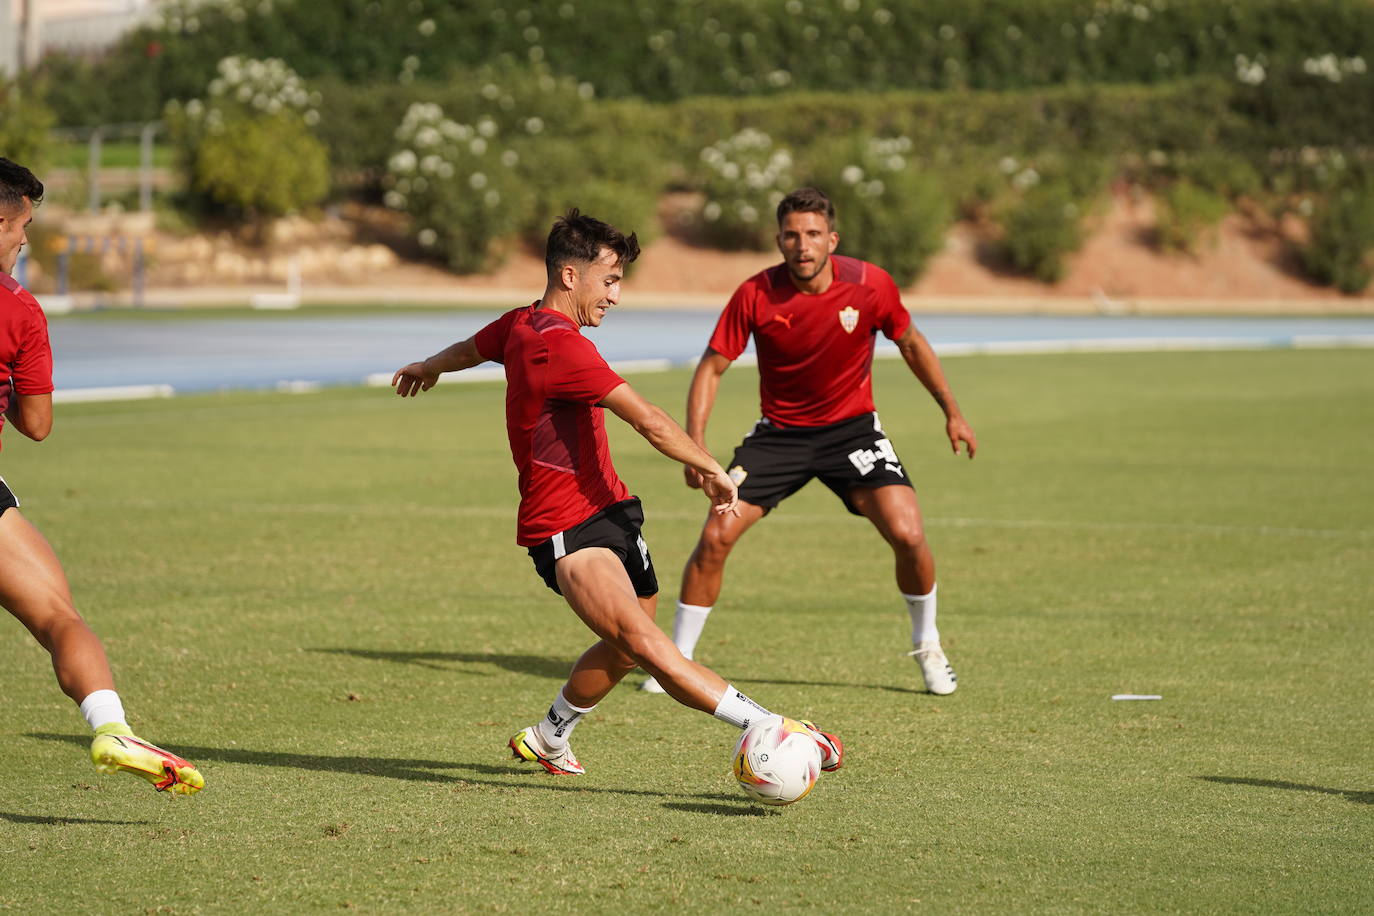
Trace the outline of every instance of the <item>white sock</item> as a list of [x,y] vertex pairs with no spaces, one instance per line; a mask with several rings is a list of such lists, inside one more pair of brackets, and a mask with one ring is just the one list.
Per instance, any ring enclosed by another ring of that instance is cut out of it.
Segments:
[[712,606],[701,606],[685,604],[679,601],[677,605],[674,621],[674,643],[685,657],[691,660],[694,656],[694,649],[700,637],[708,616],[712,610]]
[[927,595],[914,595],[903,593],[908,609],[912,626],[912,645],[924,642],[939,643],[940,639],[936,623],[936,597],[937,587],[934,584]]
[[93,730],[110,723],[125,723],[125,713],[119,696],[115,690],[103,689],[92,692],[79,704],[81,713]]
[[550,750],[558,751],[568,744],[571,733],[581,719],[596,706],[582,708],[571,705],[564,697],[561,688],[545,718],[536,725],[536,730],[543,744]]
[[746,729],[754,721],[772,714],[769,711],[739,691],[731,685],[727,684],[725,691],[713,714],[717,718],[741,729]]

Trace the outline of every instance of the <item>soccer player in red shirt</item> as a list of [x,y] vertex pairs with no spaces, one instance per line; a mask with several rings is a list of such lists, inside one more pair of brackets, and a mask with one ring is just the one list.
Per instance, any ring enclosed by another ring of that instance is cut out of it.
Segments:
[[[689,391],[687,433],[702,445],[722,374],[755,337],[763,416],[736,451],[728,472],[739,488],[739,513],[710,515],[684,571],[674,625],[674,642],[689,659],[721,590],[725,562],[734,544],[755,522],[813,478],[819,478],[854,513],[868,518],[894,551],[897,581],[912,622],[913,651],[928,690],[941,696],[955,691],[957,679],[942,649],[936,623],[936,571],[912,485],[879,422],[872,397],[871,366],[877,332],[895,341],[906,363],[946,414],[946,434],[957,456],[963,444],[972,459],[977,443],[949,388],[935,352],[912,323],[892,278],[877,265],[834,254],[838,243],[833,205],[820,191],[808,187],[791,193],[778,205],[778,243],[784,262],[745,281],[728,302],[695,372]],[[684,468],[689,486],[702,486],[695,467]],[[662,693],[661,684],[651,678],[641,689]]]
[[[157,789],[190,795],[204,786],[203,777],[191,763],[132,735],[100,640],[76,611],[64,570],[44,536],[19,512],[19,500],[0,477],[0,603],[21,621],[50,654],[60,688],[77,703],[96,735],[91,746],[92,760],[102,773],[127,772],[149,780]],[[43,185],[27,168],[0,157],[0,374],[0,428],[5,420],[26,437],[41,442],[52,427],[52,359],[45,316],[36,300],[10,276],[26,241],[26,229],[43,194]]]
[[[516,541],[526,548],[546,585],[561,596],[600,640],[580,656],[543,720],[509,739],[515,758],[536,763],[557,776],[584,773],[568,742],[574,727],[635,667],[645,668],[677,701],[743,729],[768,712],[709,669],[683,656],[655,623],[658,584],[648,549],[642,536],[643,510],[611,465],[602,408],[609,409],[665,455],[693,469],[718,518],[736,512],[736,486],[719,464],[661,409],[646,400],[608,366],[580,328],[598,327],[609,309],[618,303],[623,270],[639,253],[637,239],[574,209],[553,225],[546,249],[547,287],[540,301],[508,312],[469,338],[395,372],[392,383],[402,398],[431,389],[441,373],[462,370],[488,360],[503,363],[507,380],[506,425],[520,492]],[[826,771],[840,767],[843,748],[837,739],[812,728]]]

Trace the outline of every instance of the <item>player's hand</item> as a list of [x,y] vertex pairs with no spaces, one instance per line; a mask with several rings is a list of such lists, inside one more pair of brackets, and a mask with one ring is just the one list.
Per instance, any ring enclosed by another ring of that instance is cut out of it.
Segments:
[[731,514],[739,518],[737,486],[723,470],[719,470],[709,475],[701,475],[701,488],[712,501],[714,511],[719,515]]
[[969,424],[961,417],[955,417],[948,420],[946,430],[954,452],[956,456],[960,453],[961,443],[966,446],[968,458],[972,459],[976,453],[977,443],[976,438]]
[[397,394],[402,397],[414,396],[422,391],[429,391],[437,382],[439,374],[428,370],[425,361],[410,363],[396,372],[393,377],[391,384],[396,390]]
[[703,485],[703,477],[696,469],[688,465],[683,466],[685,484],[692,489],[702,489]]

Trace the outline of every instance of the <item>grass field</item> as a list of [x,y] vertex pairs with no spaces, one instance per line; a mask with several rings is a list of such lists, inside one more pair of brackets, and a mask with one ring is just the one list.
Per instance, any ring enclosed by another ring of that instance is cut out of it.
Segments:
[[[45,655],[14,621],[0,628],[6,702],[0,714],[0,906],[23,912],[488,911],[525,912],[1368,912],[1374,896],[1374,685],[1374,355],[1364,350],[950,358],[945,365],[981,441],[975,462],[950,457],[936,410],[898,363],[879,363],[875,383],[885,424],[918,485],[941,572],[941,630],[962,686],[947,699],[922,692],[885,546],[816,484],[787,503],[739,546],[698,656],[769,707],[815,720],[847,741],[848,762],[801,804],[779,811],[748,804],[727,773],[733,729],[662,697],[619,689],[577,731],[586,778],[553,778],[507,759],[506,738],[541,715],[588,635],[513,544],[514,476],[504,438],[499,385],[446,385],[406,403],[381,390],[329,390],[311,395],[229,395],[61,408],[53,438],[38,446],[7,433],[2,470],[64,559],[84,612],[107,643],[135,729],[199,762],[209,787],[194,799],[171,799],[125,777],[98,777],[85,759],[86,726],[54,685]],[[616,427],[617,468],[648,506],[647,533],[664,585],[663,622],[706,506],[668,462]],[[726,454],[756,411],[753,370],[730,372],[712,424],[713,448]],[[633,377],[648,396],[679,413],[686,373]],[[1115,693],[1163,694],[1160,702],[1111,702]]]

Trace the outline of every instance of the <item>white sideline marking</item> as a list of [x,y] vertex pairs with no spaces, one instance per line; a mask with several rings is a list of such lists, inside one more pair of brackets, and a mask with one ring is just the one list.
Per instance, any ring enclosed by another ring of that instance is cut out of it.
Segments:
[[[1353,348],[1374,347],[1374,335],[1297,335],[1292,337],[1257,338],[1203,337],[1167,337],[1052,339],[1043,340],[936,343],[931,345],[939,356],[1081,353],[1157,352],[1184,351],[1257,350],[1349,347]],[[884,358],[900,357],[900,352],[892,348],[885,348],[874,355]]]
[[53,403],[73,403],[136,400],[174,397],[175,391],[171,385],[161,384],[118,386],[65,389],[53,391]]

